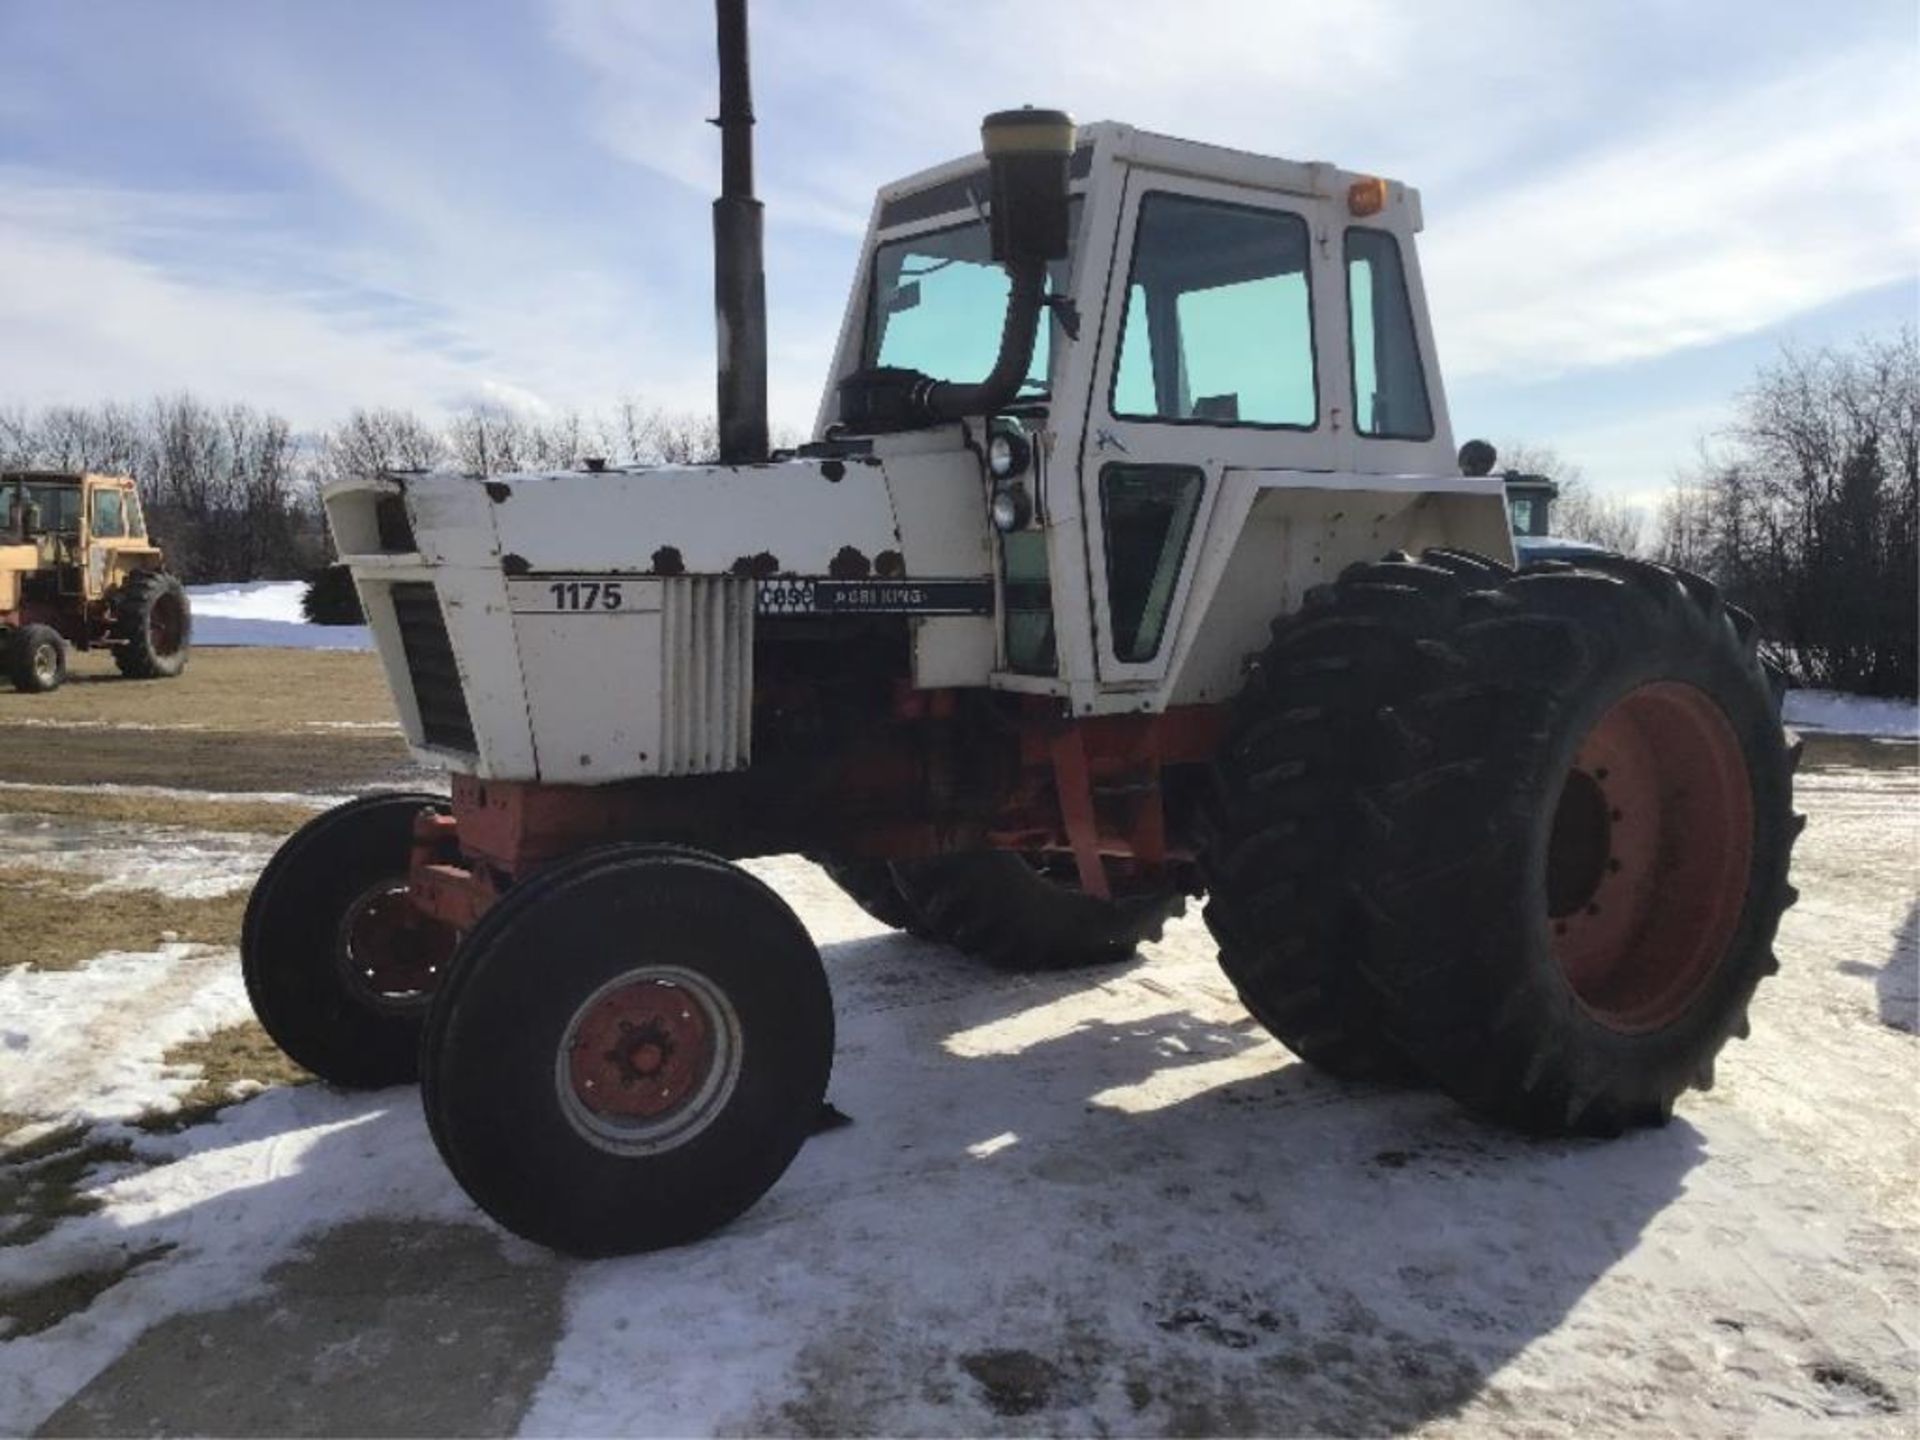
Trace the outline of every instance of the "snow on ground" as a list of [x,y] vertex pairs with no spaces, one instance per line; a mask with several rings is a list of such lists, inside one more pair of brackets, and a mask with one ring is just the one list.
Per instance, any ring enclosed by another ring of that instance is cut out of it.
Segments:
[[99,876],[89,893],[151,888],[180,898],[210,898],[247,889],[278,845],[273,837],[243,832],[216,832],[70,817],[55,818],[28,813],[0,813],[0,851],[8,860],[38,869]]
[[1786,693],[1784,719],[1787,724],[1798,729],[1850,735],[1912,740],[1920,736],[1920,700],[1884,699],[1816,689],[1795,689]]
[[250,1012],[232,949],[170,942],[151,952],[104,954],[75,971],[35,972],[20,966],[0,975],[0,1094],[14,1111],[55,1121],[130,1119],[151,1110],[171,1108],[195,1082],[196,1074],[161,1065],[162,1057],[173,1047],[249,1018]]
[[264,581],[238,584],[213,584],[187,587],[193,619],[193,643],[203,646],[265,646],[338,650],[370,650],[370,634],[366,626],[321,626],[308,623],[300,606],[307,585],[300,581]]
[[[310,1430],[366,1401],[365,1368],[388,1352],[409,1399],[457,1416],[471,1382],[456,1365],[480,1312],[458,1308],[503,1269],[541,1273],[566,1289],[562,1319],[524,1318],[513,1342],[547,1368],[519,1425],[523,1434],[1444,1432],[1572,1436],[1611,1432],[1911,1434],[1920,1323],[1920,1124],[1915,1113],[1917,771],[1900,766],[1805,773],[1799,793],[1812,818],[1795,871],[1806,898],[1781,931],[1782,971],[1755,1003],[1753,1038],[1723,1055],[1718,1089],[1686,1098],[1673,1125],[1611,1143],[1529,1141],[1479,1124],[1441,1097],[1325,1081],[1267,1039],[1234,1000],[1195,917],[1118,969],[1034,978],[986,973],[946,949],[877,929],[810,864],[788,857],[754,865],[808,921],[835,982],[839,1037],[833,1098],[855,1123],[815,1138],[768,1198],[720,1235],[677,1251],[592,1264],[560,1261],[491,1228],[437,1162],[411,1092],[272,1091],[176,1136],[138,1138],[141,1161],[97,1176],[103,1208],[7,1254],[8,1289],[174,1246],[47,1331],[0,1344],[0,1432],[31,1432],[71,1398],[106,1429],[184,1430],[213,1372],[221,1316],[265,1328],[240,1359],[249,1392],[285,1400]],[[145,1030],[208,1022],[238,998],[213,975],[232,958],[114,957],[0,992],[1,1024],[58,1049],[57,1085],[119,1114],[136,1084],[100,1023],[153,1064]],[[452,1316],[427,1332],[398,1324],[372,1273],[296,1281],[285,1262],[353,1221],[418,1220],[485,1241],[441,1291]],[[306,1322],[317,1330],[307,1349],[272,1349]],[[65,1007],[66,1024],[20,1016]]]

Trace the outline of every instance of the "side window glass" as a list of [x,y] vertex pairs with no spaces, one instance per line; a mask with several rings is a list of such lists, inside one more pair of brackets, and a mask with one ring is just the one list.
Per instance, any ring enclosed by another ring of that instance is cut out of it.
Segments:
[[1057,663],[1046,531],[1035,528],[1008,533],[1001,537],[1005,645],[1009,669],[1023,674],[1055,674]]
[[1106,548],[1109,609],[1114,654],[1121,660],[1135,663],[1151,660],[1159,648],[1204,483],[1202,471],[1189,467],[1114,464],[1102,471],[1101,489]]
[[1422,440],[1432,438],[1434,430],[1400,250],[1389,232],[1355,228],[1346,231],[1345,248],[1350,328],[1350,348],[1356,431],[1365,436]]
[[1308,270],[1308,229],[1299,216],[1156,192],[1141,203],[1111,403],[1115,416],[1150,420],[1313,428],[1318,410]]
[[110,489],[100,489],[93,492],[91,527],[93,535],[97,538],[123,538],[126,534],[125,519],[121,491]]
[[146,533],[143,513],[137,490],[131,490],[126,493],[127,509],[127,533],[131,538],[146,539]]

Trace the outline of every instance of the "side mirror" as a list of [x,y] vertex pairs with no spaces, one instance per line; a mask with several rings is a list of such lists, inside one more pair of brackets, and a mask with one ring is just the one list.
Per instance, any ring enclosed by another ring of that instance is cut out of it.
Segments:
[[1066,259],[1070,243],[1068,186],[1076,133],[1073,119],[1063,111],[1025,109],[992,113],[981,122],[982,148],[989,165],[992,259],[1009,267]]

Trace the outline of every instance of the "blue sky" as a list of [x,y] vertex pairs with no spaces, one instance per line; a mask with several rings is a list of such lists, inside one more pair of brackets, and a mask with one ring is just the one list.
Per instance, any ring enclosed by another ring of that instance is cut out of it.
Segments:
[[[1727,416],[1733,395],[1785,340],[1825,344],[1914,322],[1920,265],[1920,27],[1912,1],[1573,4],[1573,0],[1342,0],[1318,3],[756,0],[754,34],[762,193],[767,200],[774,417],[809,425],[874,186],[974,146],[982,112],[1028,101],[1224,144],[1390,174],[1423,189],[1425,265],[1457,434],[1548,442],[1602,484],[1641,496],[1658,491]],[[366,403],[435,408],[481,396],[537,406],[597,405],[626,392],[687,409],[712,403],[708,205],[717,174],[710,9],[700,0],[358,0],[323,4],[0,0],[0,405],[137,397],[178,388],[275,405],[306,426]]]

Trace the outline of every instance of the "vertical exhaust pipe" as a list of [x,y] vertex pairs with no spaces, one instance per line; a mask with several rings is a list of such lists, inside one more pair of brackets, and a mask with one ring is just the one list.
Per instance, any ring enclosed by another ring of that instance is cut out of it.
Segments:
[[717,416],[721,463],[734,464],[763,462],[768,456],[766,307],[763,255],[763,207],[754,195],[751,97],[746,0],[716,0],[719,71],[719,113],[716,122],[722,137],[722,186],[713,208],[717,361]]

